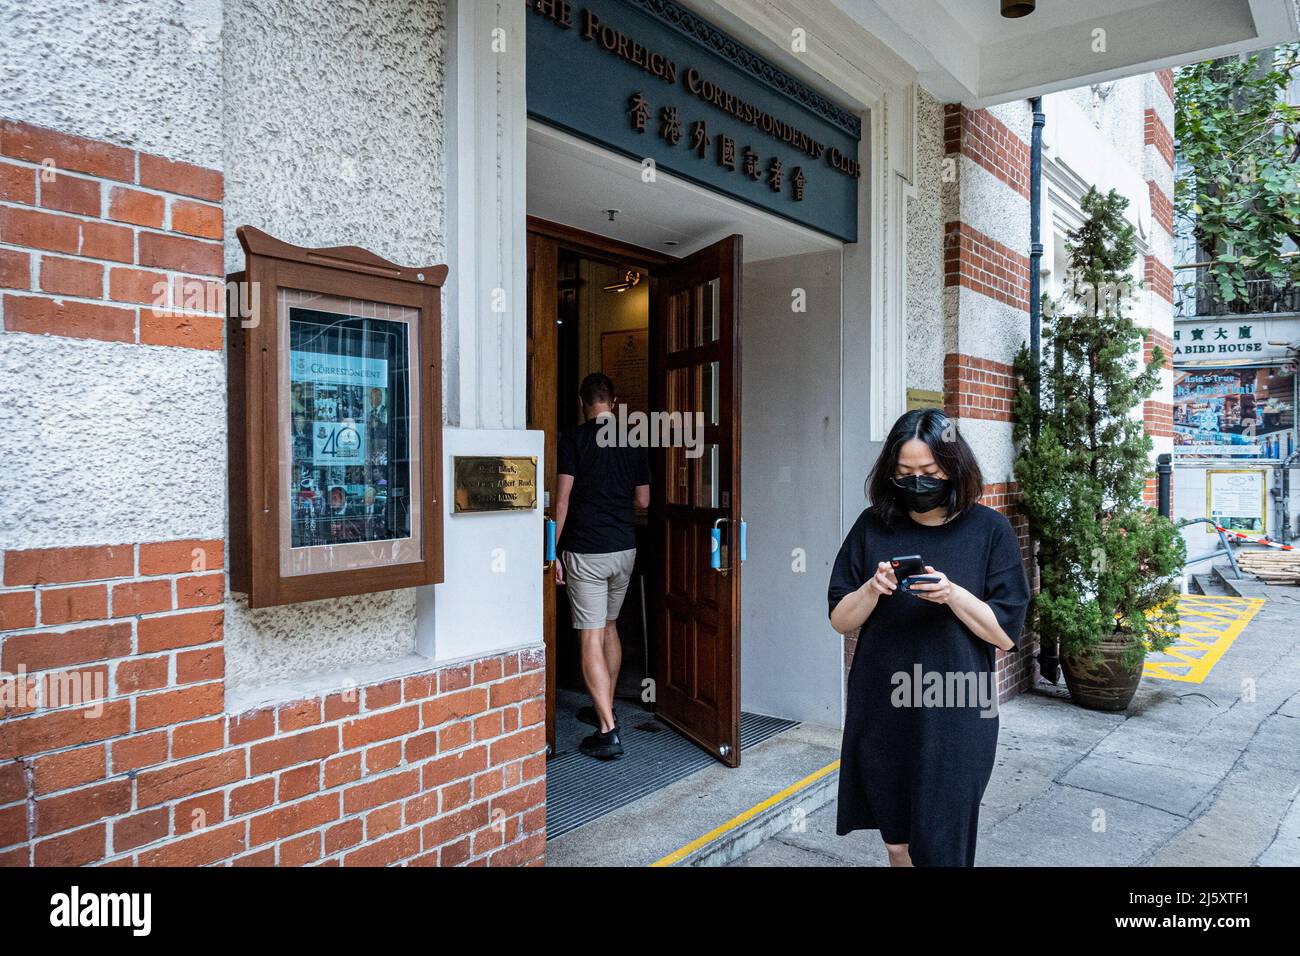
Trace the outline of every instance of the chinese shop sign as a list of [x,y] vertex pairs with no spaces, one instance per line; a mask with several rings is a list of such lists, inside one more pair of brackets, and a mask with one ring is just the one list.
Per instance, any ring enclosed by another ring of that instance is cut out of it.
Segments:
[[578,136],[721,193],[849,242],[857,240],[857,207],[859,118],[773,65],[699,17],[669,0],[529,0],[527,74],[529,115]]

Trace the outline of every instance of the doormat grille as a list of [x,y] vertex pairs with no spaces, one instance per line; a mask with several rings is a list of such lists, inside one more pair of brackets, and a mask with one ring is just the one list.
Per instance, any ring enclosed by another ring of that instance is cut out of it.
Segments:
[[[622,758],[610,761],[595,760],[576,750],[576,741],[549,761],[547,767],[547,840],[558,837],[712,764],[717,761],[698,746],[649,714],[624,715],[620,706],[620,722],[626,722],[622,735],[626,752]],[[741,746],[743,750],[797,725],[797,721],[749,713],[741,713]],[[585,734],[592,731],[584,725],[577,725]]]

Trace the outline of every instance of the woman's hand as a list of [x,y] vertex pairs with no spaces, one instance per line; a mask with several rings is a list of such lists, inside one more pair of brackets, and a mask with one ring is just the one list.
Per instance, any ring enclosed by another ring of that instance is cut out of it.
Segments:
[[866,582],[864,589],[869,593],[875,596],[887,596],[895,592],[898,586],[896,577],[889,563],[883,560],[878,565],[875,575]]
[[922,599],[939,604],[948,604],[954,596],[957,589],[944,573],[936,571],[933,567],[926,565],[925,570],[926,574],[937,577],[940,581],[930,582],[922,582],[909,587],[909,591]]

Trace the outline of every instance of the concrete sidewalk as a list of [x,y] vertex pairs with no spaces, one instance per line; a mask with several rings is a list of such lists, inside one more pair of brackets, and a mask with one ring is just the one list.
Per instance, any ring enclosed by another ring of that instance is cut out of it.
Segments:
[[[1201,684],[1145,678],[1129,711],[1117,715],[1086,711],[1063,698],[1041,693],[1024,694],[1002,707],[999,749],[993,777],[983,800],[977,865],[1195,866],[1300,865],[1300,588],[1262,586],[1252,592],[1268,599]],[[835,802],[805,817],[794,812],[790,825],[729,865],[738,866],[803,866],[888,865],[882,844],[874,831],[839,838],[834,834]]]

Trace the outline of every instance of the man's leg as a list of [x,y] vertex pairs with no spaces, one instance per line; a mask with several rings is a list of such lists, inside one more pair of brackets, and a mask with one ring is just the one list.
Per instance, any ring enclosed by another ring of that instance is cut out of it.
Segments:
[[608,732],[614,725],[612,706],[613,686],[605,654],[605,636],[607,628],[584,628],[580,630],[581,640],[581,660],[584,679],[600,724],[601,733]]
[[610,704],[612,713],[613,698],[617,691],[618,681],[622,658],[622,649],[617,627],[617,620],[607,620],[603,635],[603,652],[610,683]]

